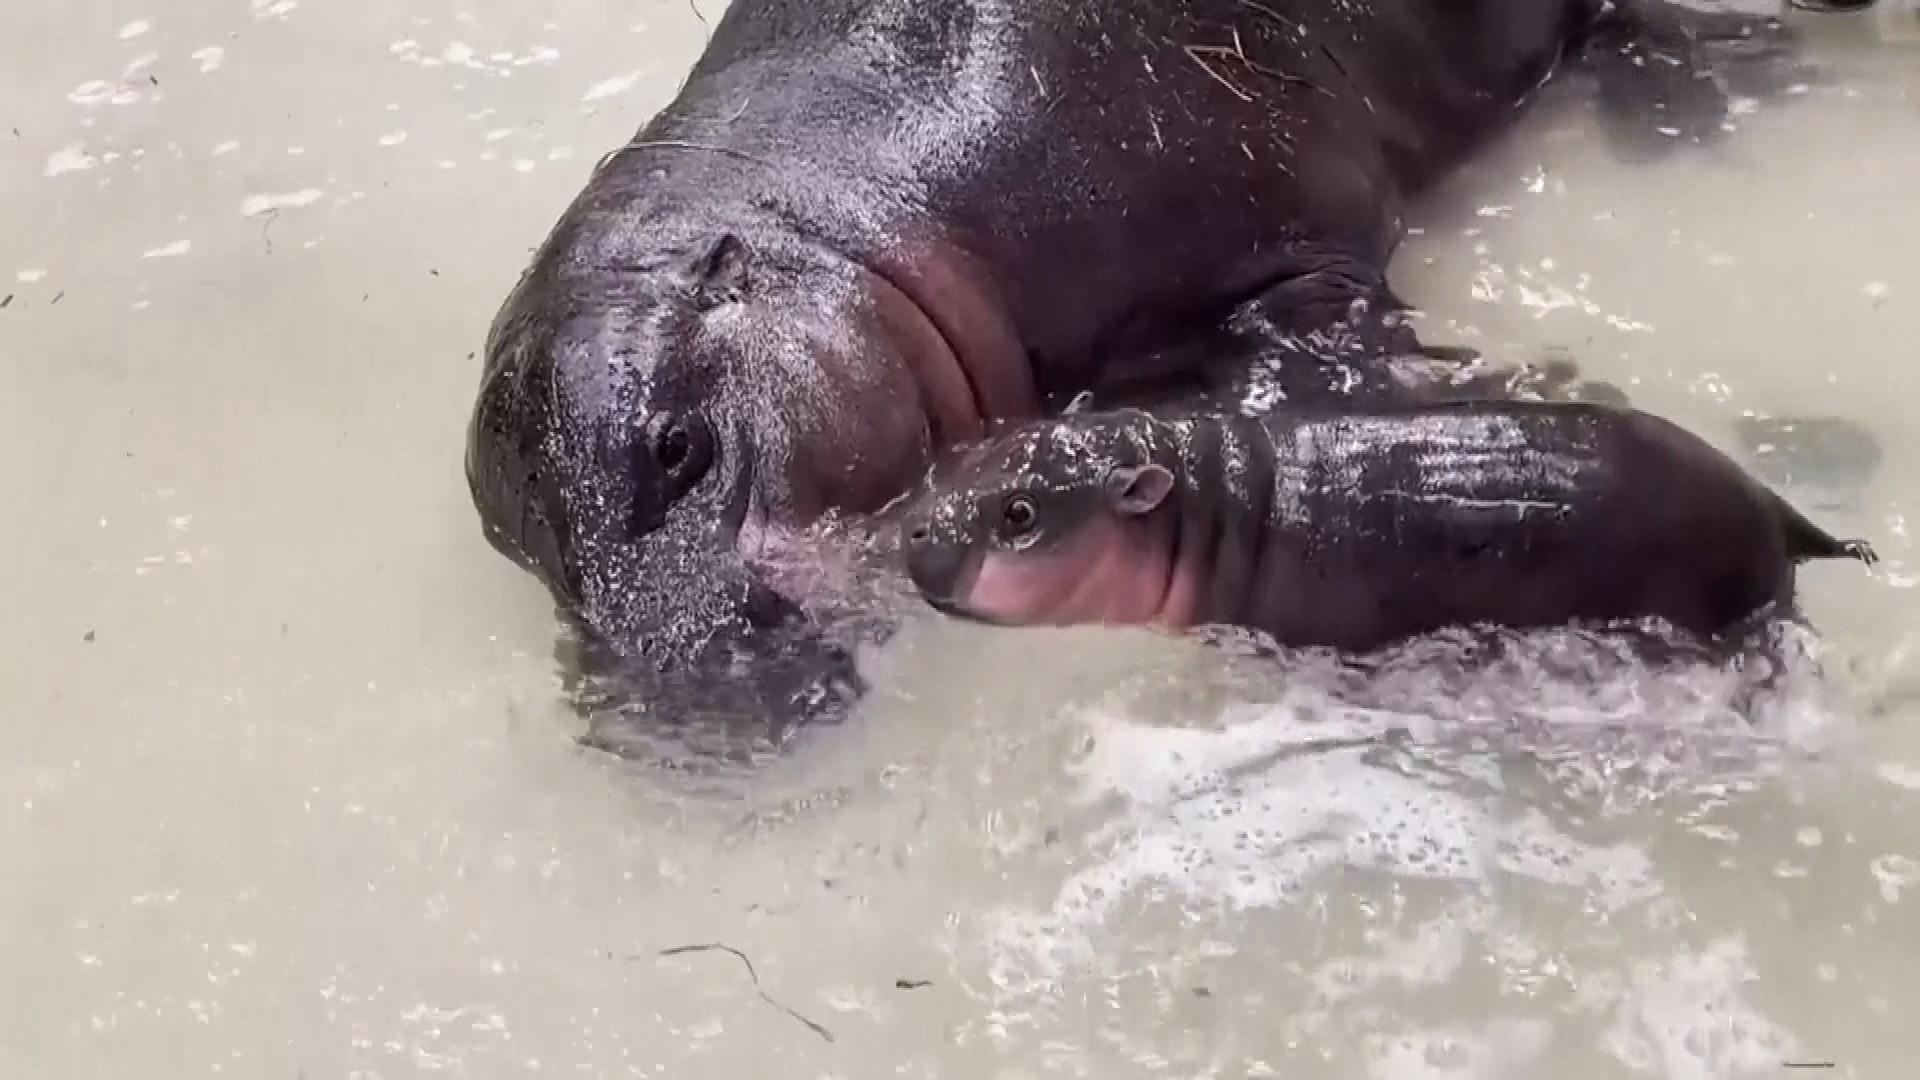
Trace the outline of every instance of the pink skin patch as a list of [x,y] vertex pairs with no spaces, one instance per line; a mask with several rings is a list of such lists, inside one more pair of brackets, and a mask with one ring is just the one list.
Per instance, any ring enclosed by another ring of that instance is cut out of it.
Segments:
[[970,585],[954,601],[966,611],[987,620],[1014,625],[1179,626],[1181,618],[1190,621],[1199,595],[1199,567],[1174,564],[1170,521],[1157,520],[1161,515],[1124,516],[1106,513],[1082,525],[1069,542],[1039,553],[993,551],[982,554]]

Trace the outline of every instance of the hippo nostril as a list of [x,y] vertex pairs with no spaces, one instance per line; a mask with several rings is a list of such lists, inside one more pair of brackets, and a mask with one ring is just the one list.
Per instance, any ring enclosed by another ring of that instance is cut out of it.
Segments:
[[924,524],[912,530],[909,536],[910,541],[917,544],[924,543],[928,541],[932,535],[929,527]]

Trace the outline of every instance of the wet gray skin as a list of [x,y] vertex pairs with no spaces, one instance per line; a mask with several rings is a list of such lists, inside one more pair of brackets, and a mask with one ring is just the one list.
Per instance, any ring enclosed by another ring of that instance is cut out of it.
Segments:
[[1021,426],[978,448],[923,496],[910,523],[906,570],[929,604],[949,614],[1005,625],[1238,625],[1263,631],[1282,644],[1364,651],[1451,626],[1498,625],[1521,628],[1657,618],[1706,639],[1791,604],[1795,564],[1811,558],[1874,558],[1868,545],[1831,537],[1705,442],[1651,415],[1606,404],[1456,403],[1417,409],[1333,414],[1283,410],[1263,418],[1158,418],[1144,411],[1092,413]]
[[981,436],[991,421],[1029,418],[1085,388],[1125,385],[1161,401],[1189,392],[1189,377],[1224,358],[1184,344],[1237,308],[1290,341],[1345,327],[1363,366],[1413,360],[1395,390],[1418,402],[1468,358],[1423,346],[1404,325],[1383,271],[1402,231],[1401,206],[1502,130],[1572,51],[1591,46],[1613,109],[1706,138],[1718,131],[1726,102],[1704,68],[1710,38],[1764,58],[1783,40],[1741,20],[1686,14],[1660,3],[1601,5],[1598,0],[1472,0],[1466,4],[1104,0],[963,0],[935,6],[898,0],[736,0],[675,100],[605,162],[561,218],[495,319],[469,434],[467,476],[489,541],[549,587],[591,673],[634,684],[631,697],[657,714],[697,709],[780,718],[854,686],[844,648],[760,568],[771,544],[831,511],[867,514],[907,491],[943,448]]

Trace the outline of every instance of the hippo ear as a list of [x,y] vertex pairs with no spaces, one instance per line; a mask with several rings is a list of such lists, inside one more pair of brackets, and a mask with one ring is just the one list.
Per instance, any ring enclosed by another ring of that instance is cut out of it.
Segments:
[[1141,466],[1117,466],[1108,473],[1105,483],[1106,492],[1115,507],[1126,515],[1141,515],[1150,512],[1164,501],[1173,488],[1174,478],[1169,470],[1159,465],[1150,464]]
[[1062,409],[1061,415],[1065,416],[1084,412],[1090,409],[1095,399],[1094,391],[1087,390],[1079,393]]
[[697,308],[703,311],[742,300],[749,284],[747,268],[749,253],[744,243],[732,233],[723,233],[712,243],[693,257],[686,265],[683,274],[685,285]]

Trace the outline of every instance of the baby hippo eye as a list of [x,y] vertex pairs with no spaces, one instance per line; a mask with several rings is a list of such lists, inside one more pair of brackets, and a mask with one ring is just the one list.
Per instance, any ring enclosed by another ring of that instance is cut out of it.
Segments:
[[1037,509],[1032,499],[1024,495],[1014,495],[1005,502],[1002,512],[1002,534],[1009,540],[1018,539],[1030,533],[1037,523]]

